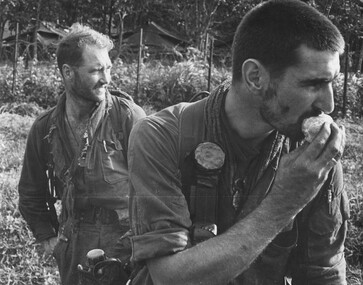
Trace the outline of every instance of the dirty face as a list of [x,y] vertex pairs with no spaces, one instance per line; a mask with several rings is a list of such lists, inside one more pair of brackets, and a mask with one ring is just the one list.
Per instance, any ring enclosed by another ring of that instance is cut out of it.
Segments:
[[302,45],[298,50],[299,62],[296,64],[287,68],[285,73],[279,78],[271,81],[268,88],[265,93],[260,109],[260,114],[265,122],[269,124],[275,129],[293,139],[299,140],[304,137],[301,130],[302,121],[308,117],[317,115],[322,112],[327,113],[331,113],[334,108],[333,88],[332,86],[333,80],[337,77],[340,68],[338,52],[324,51],[318,51]]
[[107,85],[110,83],[111,77],[110,73],[111,71],[112,64],[108,54],[108,50],[104,48],[104,49],[93,46],[85,46],[82,56],[83,60],[81,65],[76,67],[72,67],[74,74],[71,86],[72,94],[73,94],[83,100],[97,102],[101,101],[105,98],[106,90]]

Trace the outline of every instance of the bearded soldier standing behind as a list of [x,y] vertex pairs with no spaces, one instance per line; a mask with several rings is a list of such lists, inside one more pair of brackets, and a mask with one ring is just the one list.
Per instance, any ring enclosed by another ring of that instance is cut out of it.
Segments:
[[[34,233],[36,240],[43,245],[46,253],[54,255],[58,265],[62,283],[67,285],[78,284],[77,264],[84,264],[87,252],[91,249],[98,248],[103,249],[108,256],[114,256],[114,247],[118,240],[128,229],[128,186],[126,153],[129,134],[135,122],[145,115],[144,111],[134,103],[130,96],[119,91],[110,93],[107,88],[111,78],[110,73],[112,65],[108,53],[114,45],[108,37],[82,25],[76,24],[68,35],[63,38],[57,50],[57,60],[66,90],[59,99],[57,106],[36,119],[29,133],[19,187],[19,205],[20,211]],[[51,194],[54,190],[62,202],[59,231]]]

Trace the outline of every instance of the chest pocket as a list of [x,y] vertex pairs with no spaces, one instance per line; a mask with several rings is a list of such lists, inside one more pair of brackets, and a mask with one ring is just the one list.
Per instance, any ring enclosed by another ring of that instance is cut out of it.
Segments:
[[[329,236],[335,234],[341,227],[344,221],[349,218],[349,203],[345,192],[343,189],[344,187],[342,181],[335,180],[336,175],[337,176],[336,172],[332,172],[332,180],[327,182],[322,188],[320,195],[316,201],[312,208],[312,214],[309,220],[309,229],[314,233],[321,236]],[[341,169],[337,169],[336,171],[341,171]]]
[[309,221],[309,226],[310,230],[318,235],[328,235],[332,234],[339,229],[344,220],[344,216],[341,210],[341,199],[342,195],[336,196],[334,195],[330,203],[328,201],[328,193],[323,193],[321,201],[320,206],[314,213]]
[[117,183],[123,180],[128,180],[127,165],[124,156],[124,151],[121,143],[119,139],[113,134],[111,138],[99,139],[98,140],[100,154],[102,173],[105,182],[112,184]]

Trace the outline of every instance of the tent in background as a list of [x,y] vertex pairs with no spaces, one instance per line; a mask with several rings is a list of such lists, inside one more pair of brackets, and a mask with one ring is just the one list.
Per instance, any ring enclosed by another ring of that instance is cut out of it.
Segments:
[[[37,34],[37,40],[40,45],[38,45],[40,48],[40,52],[43,51],[47,53],[55,51],[56,46],[59,40],[67,33],[67,29],[65,28],[49,22],[42,21],[38,29]],[[33,44],[34,26],[30,26],[26,31],[19,34],[19,45],[20,55],[29,52],[29,46]],[[12,56],[15,45],[17,35],[13,34],[3,38],[3,48],[6,55]]]
[[[173,32],[167,30],[161,27],[154,22],[150,22],[142,27],[143,31],[143,39],[142,43],[147,53],[155,55],[171,55],[175,56],[180,57],[186,52],[186,48],[190,43],[180,35]],[[124,46],[126,50],[136,54],[138,53],[140,40],[140,35],[141,29],[136,30],[138,31],[132,32],[128,32],[124,34],[123,46]]]

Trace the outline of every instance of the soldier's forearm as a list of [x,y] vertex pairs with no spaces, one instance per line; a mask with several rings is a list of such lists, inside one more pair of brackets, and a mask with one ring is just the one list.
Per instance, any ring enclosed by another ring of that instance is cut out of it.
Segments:
[[168,256],[148,261],[148,266],[152,277],[155,284],[225,284],[246,270],[253,261],[281,230],[284,227],[295,217],[302,207],[296,203],[291,205],[287,203],[281,205],[279,196],[269,195],[251,214],[238,222],[225,233],[208,240],[184,251]]

